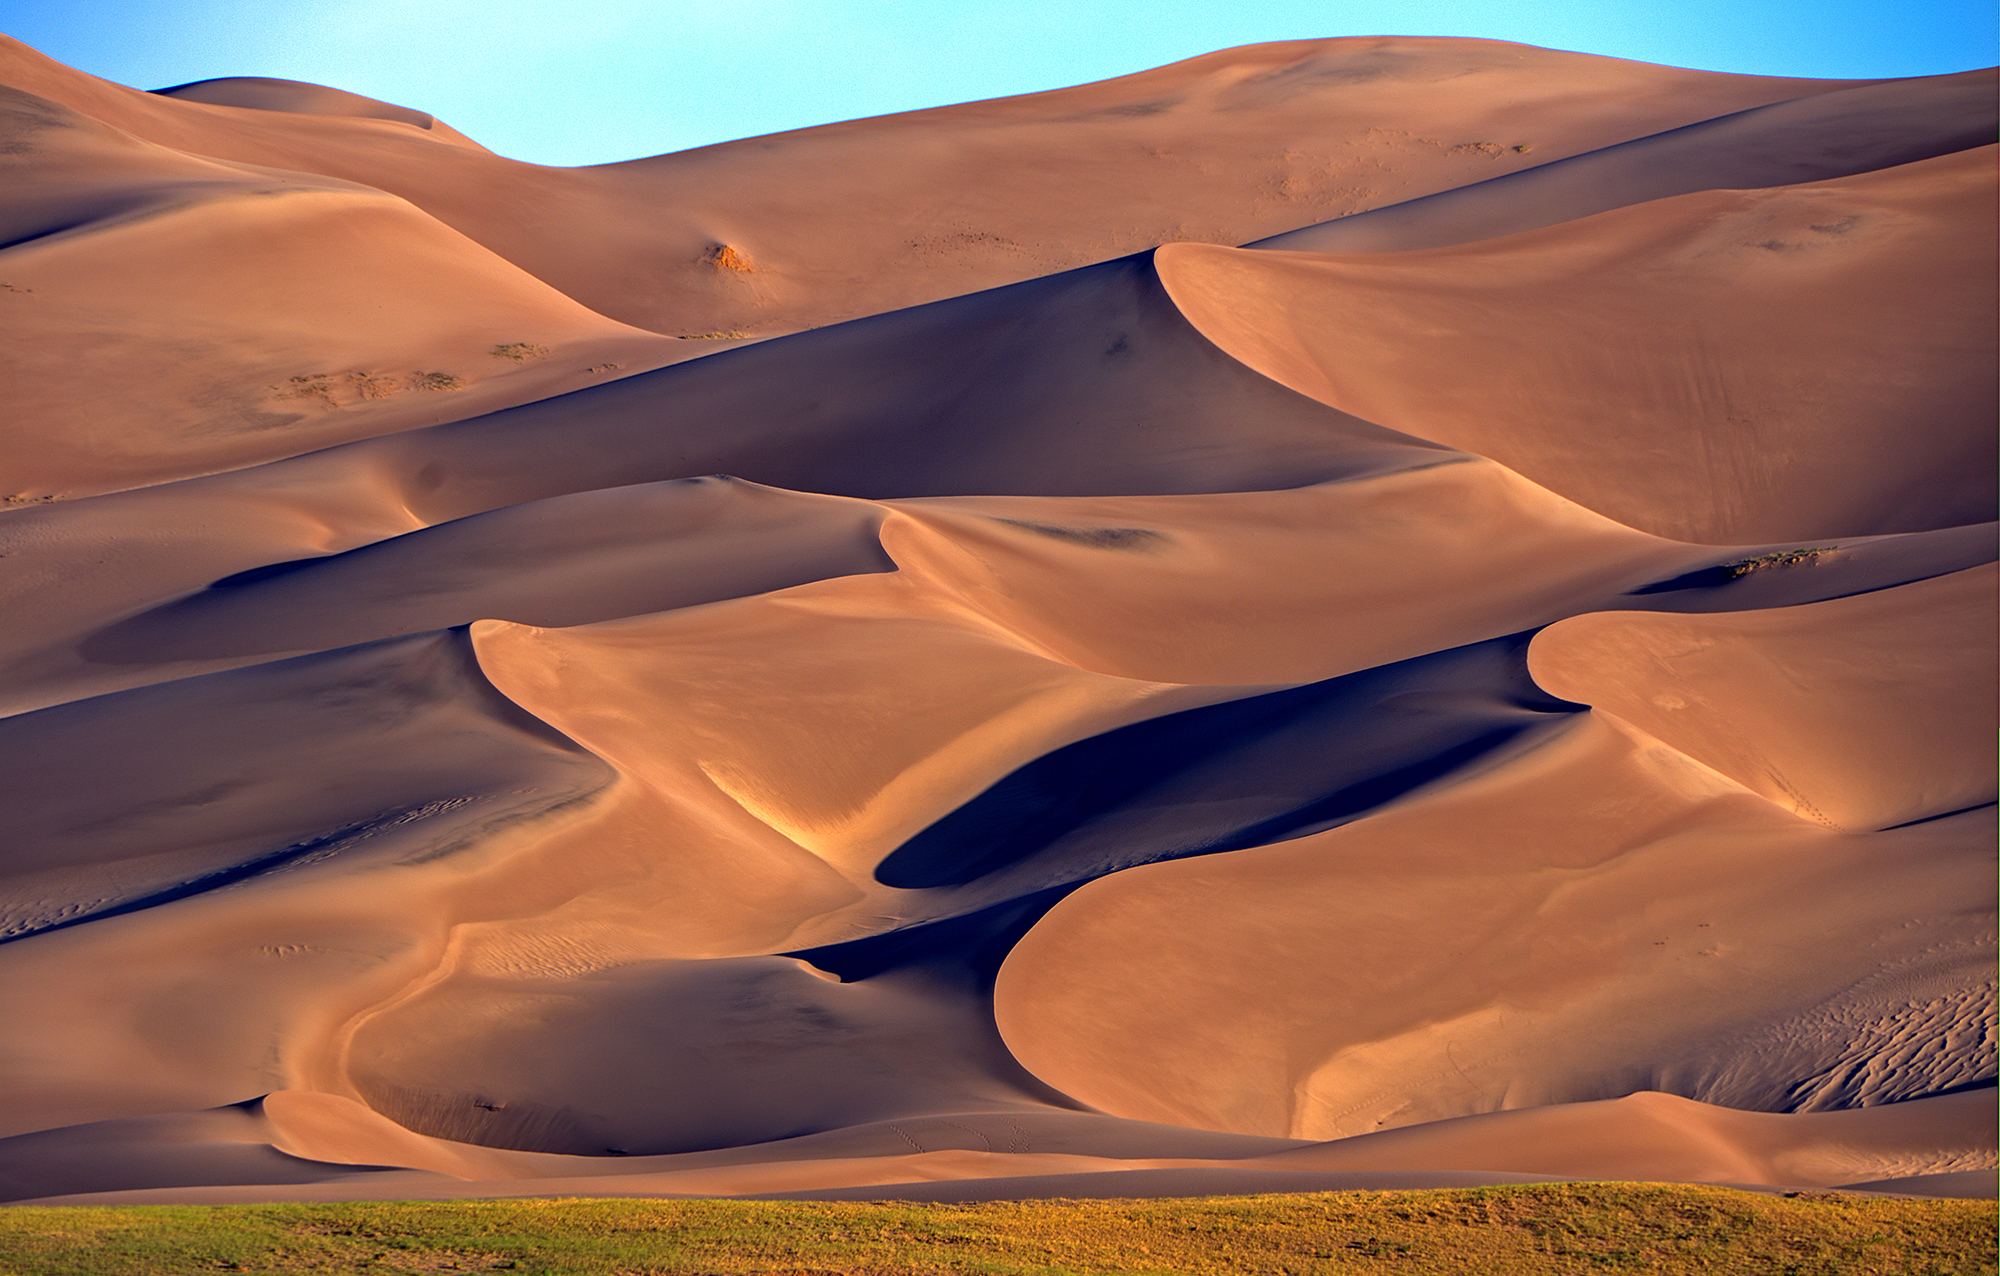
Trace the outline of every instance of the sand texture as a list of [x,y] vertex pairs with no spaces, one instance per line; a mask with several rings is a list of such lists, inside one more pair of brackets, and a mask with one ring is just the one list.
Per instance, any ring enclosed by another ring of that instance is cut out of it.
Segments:
[[1138,1196],[1601,1178],[1991,1195],[1995,1178],[1995,397],[1993,73],[1863,83],[1719,75],[1475,40],[1368,38],[1253,46],[1109,81],[572,170],[506,160],[416,108],[254,76],[138,92],[0,41],[0,384],[0,1199],[132,1202],[567,1195]]

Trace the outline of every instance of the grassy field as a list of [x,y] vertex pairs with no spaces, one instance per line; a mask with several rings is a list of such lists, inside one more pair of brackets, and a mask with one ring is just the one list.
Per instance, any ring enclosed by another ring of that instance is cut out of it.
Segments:
[[601,1273],[610,1276],[783,1273],[789,1276],[1122,1273],[1369,1273],[1428,1274],[1648,1272],[1936,1276],[1995,1272],[1995,1208],[1992,1202],[1894,1200],[1812,1193],[1781,1197],[1689,1186],[1577,1184],[1429,1191],[1127,1201],[1054,1201],[951,1205],[587,1199],[186,1207],[0,1208],[0,1272],[12,1276],[192,1273]]

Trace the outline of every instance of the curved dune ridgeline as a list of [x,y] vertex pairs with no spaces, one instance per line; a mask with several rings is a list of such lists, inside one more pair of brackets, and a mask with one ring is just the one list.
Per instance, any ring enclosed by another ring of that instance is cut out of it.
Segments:
[[0,751],[0,1190],[8,1200],[135,1201],[684,1194],[1186,1194],[1597,1178],[1991,1194],[1994,1135],[1994,392],[1992,73],[1864,83],[1727,76],[1480,41],[1375,37],[1254,46],[1078,88],[829,126],[588,169],[550,169],[498,157],[420,110],[313,85],[243,76],[141,93],[0,45],[0,368]]

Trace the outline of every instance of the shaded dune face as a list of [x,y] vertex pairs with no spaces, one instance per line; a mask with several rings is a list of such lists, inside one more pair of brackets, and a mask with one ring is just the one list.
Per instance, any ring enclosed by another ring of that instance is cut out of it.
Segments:
[[0,423],[0,1023],[0,1194],[7,1199],[289,1199],[580,1194],[1145,1194],[1591,1177],[1956,1191],[1994,1166],[1992,73],[1850,83],[1725,76],[1487,42],[1382,38],[1262,45],[1084,86],[567,171],[507,161],[416,110],[296,82],[232,77],[141,94],[0,45],[0,319],[11,408]]

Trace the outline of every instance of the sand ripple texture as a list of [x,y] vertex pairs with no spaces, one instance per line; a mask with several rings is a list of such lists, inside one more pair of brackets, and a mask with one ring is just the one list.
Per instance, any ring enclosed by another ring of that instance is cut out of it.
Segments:
[[140,93],[0,43],[0,811],[0,1192],[8,1199],[189,1201],[573,1194],[1120,1195],[1609,1177],[1991,1195],[1994,1185],[1994,82],[1990,72],[1868,83],[1720,75],[1470,40],[1351,39],[1251,46],[1111,81],[575,170],[509,161],[419,111],[317,86],[244,78]]

